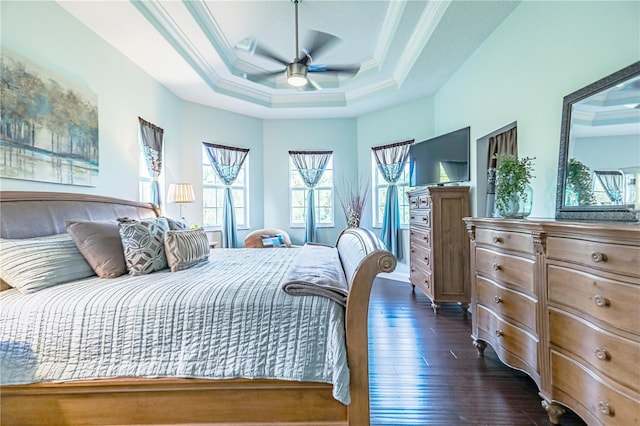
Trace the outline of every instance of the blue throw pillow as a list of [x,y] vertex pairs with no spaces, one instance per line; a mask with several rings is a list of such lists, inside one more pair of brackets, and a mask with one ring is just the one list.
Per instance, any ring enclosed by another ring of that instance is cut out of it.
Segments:
[[283,234],[278,234],[274,235],[267,235],[261,236],[262,242],[264,248],[285,247],[286,247],[286,244],[282,235]]

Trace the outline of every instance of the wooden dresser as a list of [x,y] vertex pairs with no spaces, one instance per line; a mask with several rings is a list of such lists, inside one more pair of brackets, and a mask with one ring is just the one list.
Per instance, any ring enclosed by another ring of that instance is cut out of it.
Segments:
[[504,363],[528,373],[537,384],[552,423],[558,423],[564,411],[563,405],[570,408],[590,425],[640,425],[640,224],[573,222],[546,220],[511,220],[487,218],[465,218],[472,242],[471,253],[472,281],[472,336],[480,355],[489,343]]
[[410,281],[413,288],[418,287],[431,301],[433,310],[436,314],[441,303],[458,302],[466,313],[471,298],[469,266],[469,243],[463,218],[469,215],[469,186],[440,186],[415,189],[409,193],[410,209]]

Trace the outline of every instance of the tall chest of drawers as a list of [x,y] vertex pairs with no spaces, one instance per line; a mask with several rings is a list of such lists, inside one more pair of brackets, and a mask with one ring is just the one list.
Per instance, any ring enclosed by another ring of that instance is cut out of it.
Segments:
[[[486,342],[491,345],[506,364],[527,372],[536,382],[552,422],[558,423],[566,405],[591,425],[640,425],[640,225],[585,222],[486,219],[466,218],[466,222],[472,242],[472,277],[473,336],[480,350]],[[525,302],[515,297],[512,292],[519,292]],[[536,343],[536,357],[531,356],[534,342]],[[524,340],[514,329],[529,338]],[[517,279],[509,272],[517,270]],[[534,310],[529,302],[536,304]]]
[[426,187],[414,190],[409,193],[410,211],[410,282],[413,287],[418,287],[431,301],[433,310],[436,314],[441,303],[459,302],[465,313],[471,298],[469,275],[469,243],[463,218],[469,214],[469,186],[441,186],[439,187]]

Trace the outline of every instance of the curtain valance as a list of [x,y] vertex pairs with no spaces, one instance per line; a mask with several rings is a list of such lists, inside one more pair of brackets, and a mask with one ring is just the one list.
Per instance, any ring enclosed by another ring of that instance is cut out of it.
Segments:
[[149,174],[152,178],[151,195],[153,203],[157,205],[161,203],[159,183],[158,179],[162,169],[163,136],[164,130],[161,128],[139,117],[139,127],[146,166]]
[[305,234],[305,242],[316,242],[315,208],[315,197],[314,190],[321,178],[325,170],[333,152],[331,151],[289,151],[289,155],[308,189],[307,196]]
[[375,147],[372,148],[378,169],[388,184],[386,201],[385,206],[381,234],[381,238],[388,250],[394,254],[398,259],[402,258],[402,253],[400,239],[400,215],[398,199],[398,193],[396,184],[402,176],[403,171],[409,156],[409,149],[414,139]]
[[224,192],[224,199],[222,221],[222,247],[229,248],[233,248],[237,247],[237,231],[235,214],[232,193],[230,186],[234,183],[245,160],[249,152],[249,148],[244,148],[203,142],[207,156],[217,176],[226,186]]

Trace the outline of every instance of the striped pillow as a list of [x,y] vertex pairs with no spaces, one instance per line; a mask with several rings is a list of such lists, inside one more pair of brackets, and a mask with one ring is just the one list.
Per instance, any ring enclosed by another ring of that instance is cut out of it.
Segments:
[[23,293],[32,293],[45,288],[81,279],[95,275],[94,271],[77,248],[74,242],[67,233],[26,239],[0,239],[0,276],[3,281]]
[[164,239],[165,251],[169,266],[173,272],[188,268],[199,263],[207,261],[209,256],[209,242],[204,227],[191,230],[178,230],[166,232]]

